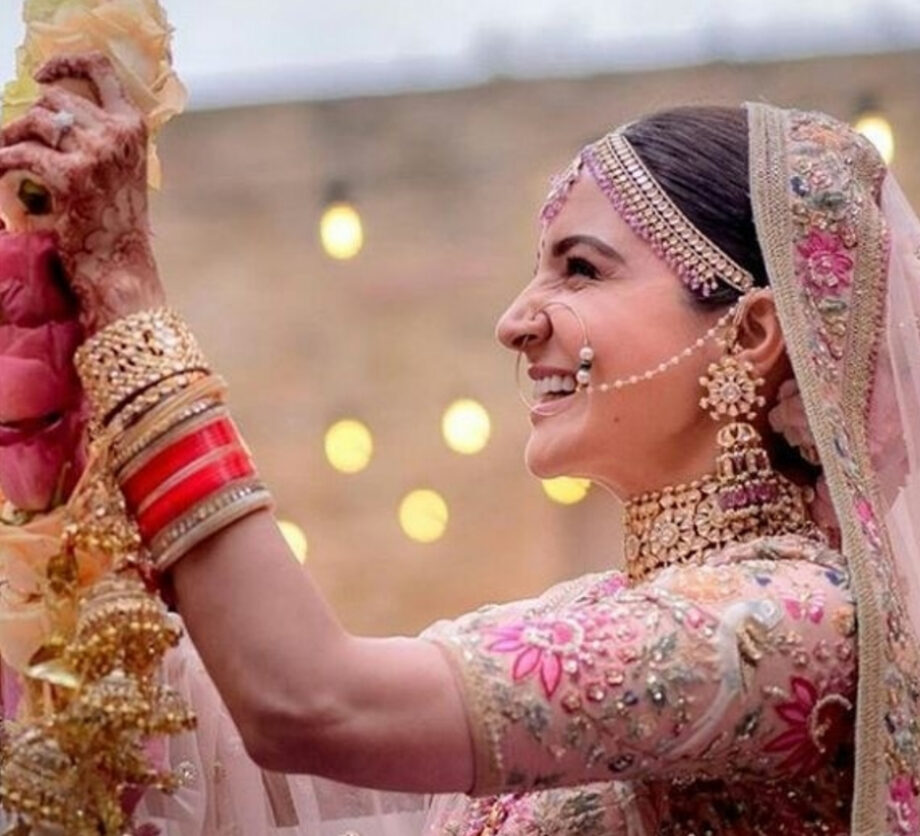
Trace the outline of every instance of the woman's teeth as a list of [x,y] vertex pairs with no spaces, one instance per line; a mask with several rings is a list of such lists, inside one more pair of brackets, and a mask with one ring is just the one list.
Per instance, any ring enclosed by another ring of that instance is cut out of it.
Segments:
[[568,395],[575,391],[577,386],[574,375],[553,375],[535,381],[533,389],[533,396],[537,399],[550,395]]

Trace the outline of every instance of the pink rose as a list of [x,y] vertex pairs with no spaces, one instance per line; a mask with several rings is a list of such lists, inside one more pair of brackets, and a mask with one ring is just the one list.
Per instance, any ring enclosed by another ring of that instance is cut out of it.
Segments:
[[803,270],[807,282],[819,296],[834,296],[851,284],[854,261],[844,250],[843,242],[831,233],[820,229],[813,229],[804,242],[797,245],[797,253],[799,257],[799,271]]
[[889,808],[892,812],[898,833],[911,834],[916,833],[920,824],[920,809],[918,811],[917,796],[914,790],[913,781],[909,775],[900,775],[893,780],[889,787]]
[[73,355],[84,336],[77,317],[77,305],[62,280],[51,237],[44,234],[0,234],[0,489],[13,504],[24,510],[45,510],[57,499],[62,499],[73,485],[82,463],[80,442],[85,425],[84,404],[80,383],[73,365]]

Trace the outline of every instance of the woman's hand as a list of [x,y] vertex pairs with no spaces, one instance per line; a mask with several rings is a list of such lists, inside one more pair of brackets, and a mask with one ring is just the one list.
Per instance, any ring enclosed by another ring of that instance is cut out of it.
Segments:
[[43,95],[24,117],[10,124],[0,134],[0,210],[10,219],[10,207],[32,180],[46,187],[51,202],[26,218],[27,228],[53,231],[67,277],[80,301],[83,324],[90,334],[128,313],[163,305],[164,297],[150,243],[146,178],[147,132],[142,118],[127,96],[109,61],[99,53],[55,57],[35,77],[45,87]]

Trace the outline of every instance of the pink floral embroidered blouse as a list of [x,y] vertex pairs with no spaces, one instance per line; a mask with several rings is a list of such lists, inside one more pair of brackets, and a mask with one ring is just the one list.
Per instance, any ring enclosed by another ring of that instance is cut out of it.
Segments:
[[482,609],[431,635],[448,652],[465,692],[476,755],[475,798],[443,803],[425,832],[445,836],[497,833],[506,836],[597,836],[613,834],[762,834],[847,833],[852,785],[852,735],[857,673],[855,609],[843,558],[823,545],[794,535],[733,546],[698,566],[670,567],[631,589],[622,573],[606,573],[559,586],[538,600]]

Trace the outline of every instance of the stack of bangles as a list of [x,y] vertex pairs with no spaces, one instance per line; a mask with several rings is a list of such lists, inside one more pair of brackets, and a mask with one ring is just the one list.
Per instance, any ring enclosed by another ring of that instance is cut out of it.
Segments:
[[271,495],[259,478],[249,452],[226,408],[226,382],[212,373],[191,332],[177,313],[163,308],[123,317],[94,335],[76,353],[75,364],[91,406],[95,431],[112,437],[107,463],[122,491],[157,573],[163,573],[202,540],[255,510],[272,507]]

